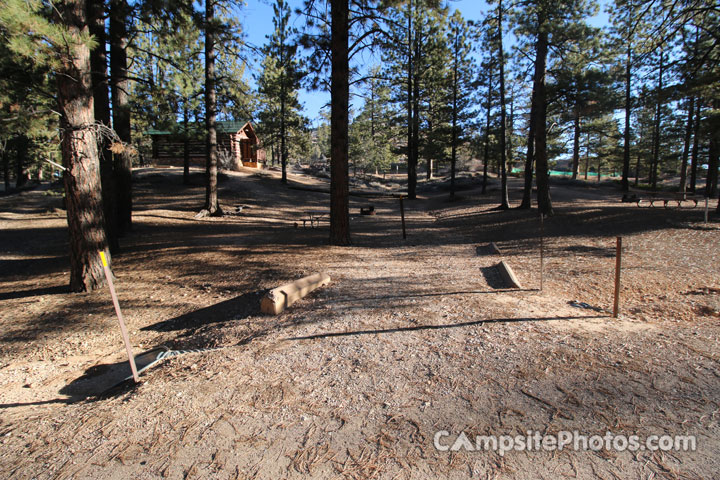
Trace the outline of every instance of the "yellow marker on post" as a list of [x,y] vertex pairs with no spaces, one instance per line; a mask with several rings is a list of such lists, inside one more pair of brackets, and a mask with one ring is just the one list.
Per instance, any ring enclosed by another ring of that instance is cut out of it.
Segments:
[[118,300],[112,279],[112,274],[109,268],[106,256],[104,251],[100,251],[99,253],[103,266],[105,274],[110,290],[114,306],[118,319],[121,332],[128,356],[133,378],[136,383],[139,383],[139,378],[132,349],[126,327],[123,319]]

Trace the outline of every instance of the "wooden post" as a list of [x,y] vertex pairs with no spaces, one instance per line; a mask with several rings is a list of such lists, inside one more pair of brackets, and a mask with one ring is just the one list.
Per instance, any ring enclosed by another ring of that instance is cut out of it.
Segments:
[[705,202],[704,219],[704,223],[707,224],[708,222],[708,215],[709,201],[709,197],[707,196],[705,196]]
[[123,319],[118,300],[112,279],[112,274],[110,271],[104,251],[99,252],[101,258],[114,306],[118,319],[121,332],[128,356],[133,378],[135,383],[139,383],[139,379],[134,357],[125,324]]
[[406,231],[405,220],[404,207],[403,198],[402,194],[399,198],[401,215],[403,237],[403,239],[406,239]]
[[621,267],[622,245],[622,237],[617,237],[616,252],[616,263],[615,280],[614,299],[613,314],[613,318],[617,318],[619,310],[620,281],[621,275]]
[[540,220],[540,291],[543,292],[544,274],[544,215],[545,214],[541,213]]

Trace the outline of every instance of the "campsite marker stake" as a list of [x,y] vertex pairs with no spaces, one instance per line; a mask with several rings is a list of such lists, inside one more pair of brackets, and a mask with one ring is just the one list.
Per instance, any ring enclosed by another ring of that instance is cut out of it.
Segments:
[[620,282],[621,270],[622,243],[622,237],[617,237],[616,254],[616,263],[615,280],[614,299],[613,314],[613,318],[617,318],[619,309]]
[[108,283],[121,332],[128,356],[133,378],[135,383],[139,383],[139,379],[134,357],[132,351],[126,327],[123,319],[118,300],[112,279],[112,273],[110,272],[104,250],[99,252],[101,258],[106,278]]

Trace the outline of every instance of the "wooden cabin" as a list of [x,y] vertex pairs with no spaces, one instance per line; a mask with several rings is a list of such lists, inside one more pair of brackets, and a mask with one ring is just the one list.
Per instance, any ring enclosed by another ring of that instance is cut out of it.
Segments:
[[[266,159],[266,155],[251,123],[249,122],[244,123],[233,121],[221,121],[217,123],[218,148],[220,157],[230,157],[230,169],[237,170],[242,166],[253,168],[261,168]],[[154,163],[159,164],[182,166],[184,157],[185,137],[183,127],[179,125],[173,130],[150,130],[146,133],[152,138],[152,158]],[[189,137],[188,147],[191,165],[204,166],[206,161],[206,144],[204,128],[197,124],[192,124],[189,129]]]

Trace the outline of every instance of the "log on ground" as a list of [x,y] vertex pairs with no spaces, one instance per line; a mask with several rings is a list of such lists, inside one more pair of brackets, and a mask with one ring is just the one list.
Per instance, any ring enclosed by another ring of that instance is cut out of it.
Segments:
[[269,291],[263,298],[261,302],[261,311],[267,314],[276,315],[282,312],[286,308],[316,289],[330,283],[330,278],[327,274],[321,273],[317,273],[278,287]]

